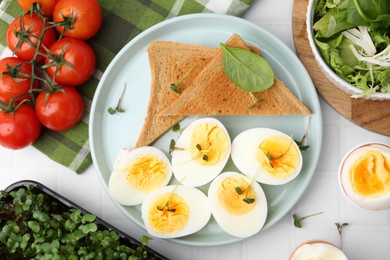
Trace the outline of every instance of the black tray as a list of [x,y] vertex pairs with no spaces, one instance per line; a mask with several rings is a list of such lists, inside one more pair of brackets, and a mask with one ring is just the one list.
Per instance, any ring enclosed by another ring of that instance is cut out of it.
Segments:
[[[64,197],[42,184],[38,182],[30,180],[23,180],[14,183],[7,187],[4,191],[9,192],[16,190],[22,187],[26,188],[32,185],[36,188],[41,192],[48,195],[52,199],[57,201],[62,204],[65,208],[69,209],[73,209],[80,210],[84,214],[92,214],[83,208]],[[104,229],[117,232],[120,237],[121,243],[128,246],[132,248],[141,246],[141,243],[136,239],[126,234],[98,217],[97,216],[95,221],[99,228],[99,229],[104,230]],[[144,246],[145,250],[148,252],[148,256],[157,260],[165,260],[169,259],[147,246]],[[0,195],[0,201],[2,198],[1,193]]]

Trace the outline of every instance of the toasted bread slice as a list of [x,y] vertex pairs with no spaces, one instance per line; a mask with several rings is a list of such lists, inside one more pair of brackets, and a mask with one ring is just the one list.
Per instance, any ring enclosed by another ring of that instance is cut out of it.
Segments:
[[205,67],[215,56],[218,52],[218,48],[211,48],[199,45],[170,42],[165,42],[159,41],[151,44],[148,48],[148,52],[152,78],[148,108],[144,124],[136,144],[136,147],[148,145],[153,142],[178,122],[182,120],[185,116],[170,116],[158,117],[157,115],[160,111],[168,106],[179,97],[179,94],[170,89],[170,85],[177,82],[188,72],[190,72],[178,87],[178,91],[182,91],[188,87]]
[[[275,78],[274,85],[265,91],[253,93],[256,98],[262,100],[255,104],[249,93],[241,89],[231,82],[224,72],[222,65],[222,61],[223,55],[222,50],[219,50],[215,57],[195,80],[190,87],[186,88],[184,92],[169,106],[159,114],[168,116],[175,115],[179,115],[183,116],[188,115],[307,115],[311,114],[304,104],[294,96],[288,88],[279,80]],[[226,42],[228,46],[241,48],[247,48],[243,40],[236,35],[233,41]]]

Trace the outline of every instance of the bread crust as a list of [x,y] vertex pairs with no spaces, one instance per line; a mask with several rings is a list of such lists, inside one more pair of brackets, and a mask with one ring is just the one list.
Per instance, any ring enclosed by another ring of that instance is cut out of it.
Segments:
[[180,115],[164,116],[157,116],[157,114],[167,107],[181,95],[170,90],[170,84],[175,83],[185,74],[190,70],[191,71],[177,89],[180,91],[184,91],[204,68],[215,56],[218,50],[217,48],[212,48],[194,44],[189,44],[173,42],[158,41],[151,44],[148,48],[148,54],[152,78],[148,108],[143,126],[135,147],[149,145],[170,129],[174,125],[182,120],[185,116]]

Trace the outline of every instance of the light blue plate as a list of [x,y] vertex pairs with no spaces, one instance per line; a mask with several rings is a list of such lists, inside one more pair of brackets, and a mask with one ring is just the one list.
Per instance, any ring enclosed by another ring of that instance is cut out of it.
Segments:
[[[120,148],[130,148],[134,146],[142,127],[147,110],[150,90],[151,77],[148,59],[147,48],[154,41],[170,41],[199,44],[211,47],[218,47],[221,42],[225,42],[233,33],[237,33],[249,44],[260,47],[262,56],[270,63],[276,75],[309,109],[313,113],[309,120],[307,116],[257,117],[218,117],[228,130],[232,140],[239,133],[244,130],[255,127],[267,127],[276,129],[292,135],[296,139],[301,139],[308,125],[307,143],[311,147],[303,153],[303,167],[299,176],[290,183],[280,186],[274,186],[262,185],[267,197],[269,212],[264,229],[269,228],[283,217],[294,205],[302,195],[309,183],[315,171],[320,153],[322,141],[322,123],[320,107],[318,97],[309,75],[297,57],[284,43],[267,31],[258,26],[240,18],[225,15],[209,14],[195,14],[173,18],[158,24],[140,34],[125,46],[117,55],[104,73],[98,87],[92,104],[89,130],[93,161],[103,185],[107,192],[108,181],[111,173],[113,162]],[[181,244],[197,246],[207,246],[227,244],[241,240],[225,233],[212,218],[205,228],[194,234],[184,237],[170,240]],[[144,227],[142,220],[139,206],[131,207],[115,204],[133,221],[139,226]],[[117,102],[126,81],[128,86],[122,104],[126,112],[111,115],[106,111],[110,107],[114,107]],[[157,142],[155,146],[167,152],[170,140],[178,135],[170,131]],[[230,159],[225,170],[236,170]]]

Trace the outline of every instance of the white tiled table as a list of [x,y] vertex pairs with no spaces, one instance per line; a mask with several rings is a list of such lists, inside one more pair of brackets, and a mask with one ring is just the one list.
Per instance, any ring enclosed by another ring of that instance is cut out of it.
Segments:
[[[313,179],[308,188],[300,200],[290,212],[280,221],[269,229],[241,242],[217,247],[194,247],[179,245],[165,240],[157,239],[152,240],[149,245],[156,250],[171,259],[263,259],[272,260],[286,259],[294,247],[304,241],[312,239],[322,239],[337,244],[339,240],[335,222],[350,224],[343,230],[344,240],[344,250],[349,259],[356,260],[390,260],[390,210],[375,212],[369,212],[350,205],[344,198],[340,192],[337,181],[337,170],[340,160],[349,149],[361,143],[369,141],[376,141],[390,143],[390,138],[370,132],[346,120],[337,113],[321,99],[324,138],[320,161]],[[146,233],[127,218],[116,208],[102,187],[99,179],[93,166],[81,175],[77,175],[65,168],[53,162],[32,147],[17,151],[11,151],[0,147],[0,190],[19,180],[30,179],[38,181],[102,218],[132,236],[137,238]],[[293,0],[254,0],[254,4],[244,17],[270,31],[294,50],[294,46],[291,27],[291,18]],[[325,211],[321,215],[305,220],[301,229],[295,228],[292,223],[292,214],[296,213],[301,216],[320,211]]]

